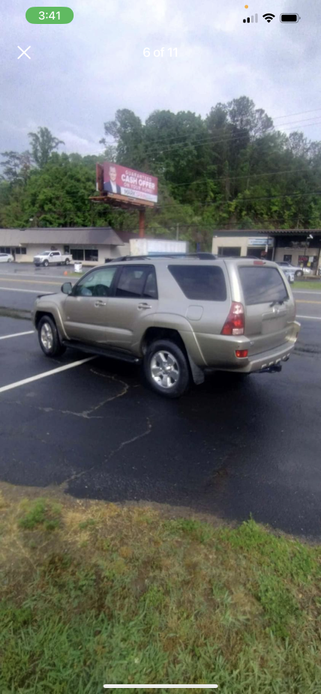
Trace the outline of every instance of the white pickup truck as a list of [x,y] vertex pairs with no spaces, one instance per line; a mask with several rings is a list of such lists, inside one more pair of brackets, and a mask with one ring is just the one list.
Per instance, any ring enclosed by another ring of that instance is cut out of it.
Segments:
[[54,251],[45,251],[39,254],[34,257],[33,261],[35,265],[42,265],[46,267],[50,265],[67,265],[72,262],[72,255],[68,254],[63,255],[58,251],[52,250]]

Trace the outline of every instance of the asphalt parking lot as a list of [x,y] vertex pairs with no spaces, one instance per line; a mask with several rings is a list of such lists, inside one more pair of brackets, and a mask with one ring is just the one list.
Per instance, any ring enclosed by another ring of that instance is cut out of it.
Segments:
[[29,319],[29,312],[37,293],[57,291],[64,280],[63,268],[35,268],[25,265],[0,267],[0,480],[16,484],[36,486],[62,485],[67,492],[75,496],[119,501],[140,500],[184,506],[237,521],[253,516],[256,520],[295,534],[317,538],[321,536],[321,434],[319,420],[321,385],[321,292],[295,292],[302,328],[295,352],[280,374],[254,375],[241,382],[226,374],[214,374],[180,400],[168,401],[145,389],[136,366],[100,358],[89,358],[82,353],[67,351],[60,359],[49,360],[42,354]]

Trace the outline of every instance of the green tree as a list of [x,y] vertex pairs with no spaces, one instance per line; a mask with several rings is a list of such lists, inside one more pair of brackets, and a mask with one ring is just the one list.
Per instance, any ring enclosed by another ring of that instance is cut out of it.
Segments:
[[64,142],[53,136],[49,129],[46,127],[39,127],[36,133],[29,132],[29,137],[30,141],[32,158],[37,167],[42,168],[47,164],[52,153]]
[[203,249],[210,249],[213,231],[220,228],[317,228],[321,222],[321,201],[319,184],[321,172],[321,143],[311,141],[298,131],[288,136],[274,128],[272,119],[248,97],[242,96],[227,103],[216,103],[205,118],[189,111],[174,113],[169,110],[155,110],[144,122],[130,109],[121,109],[116,112],[114,120],[105,122],[102,154],[82,156],[77,153],[68,155],[56,153],[60,143],[45,127],[30,135],[32,152],[20,153],[9,151],[3,153],[3,174],[0,183],[0,225],[5,226],[26,226],[31,223],[44,226],[63,225],[110,225],[118,230],[138,231],[138,213],[116,209],[106,204],[94,205],[88,199],[95,194],[95,164],[106,159],[158,176],[159,182],[159,203],[146,213],[147,233],[188,239],[194,244],[201,241]]
[[6,180],[11,183],[25,182],[30,172],[31,166],[31,156],[29,151],[26,151],[21,154],[13,151],[7,151],[0,154],[5,159],[1,164],[3,171],[1,178]]

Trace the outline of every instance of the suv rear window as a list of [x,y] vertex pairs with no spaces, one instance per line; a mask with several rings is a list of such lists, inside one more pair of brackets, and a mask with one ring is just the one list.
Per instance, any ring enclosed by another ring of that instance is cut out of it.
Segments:
[[169,269],[171,273],[186,297],[193,300],[212,301],[225,301],[227,297],[226,287],[224,275],[221,268],[207,265],[196,266],[194,265],[169,265]]
[[246,305],[251,305],[275,301],[282,301],[288,298],[286,287],[280,274],[276,268],[266,267],[238,267]]

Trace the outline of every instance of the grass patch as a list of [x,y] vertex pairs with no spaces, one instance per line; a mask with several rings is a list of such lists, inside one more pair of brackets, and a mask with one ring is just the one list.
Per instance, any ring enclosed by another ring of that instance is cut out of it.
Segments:
[[296,281],[290,285],[292,289],[303,290],[312,290],[321,291],[321,282],[320,280],[308,281],[303,280],[301,281]]
[[23,514],[18,521],[20,528],[32,530],[38,526],[42,526],[46,530],[53,530],[58,528],[60,523],[61,510],[61,506],[53,503],[41,498],[40,498],[32,502],[26,501],[21,503],[21,507]]
[[[0,694],[70,694],[99,694],[104,683],[217,683],[224,694],[300,694],[320,693],[321,671],[321,549],[284,536],[279,537],[251,520],[234,529],[201,521],[197,517],[169,519],[162,507],[118,506],[111,504],[75,501],[66,496],[58,501],[52,496],[19,502],[12,491],[0,499],[1,527],[0,546],[1,590],[0,613]],[[56,521],[55,532],[49,532],[46,523]]]

